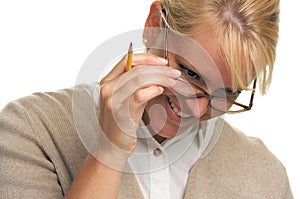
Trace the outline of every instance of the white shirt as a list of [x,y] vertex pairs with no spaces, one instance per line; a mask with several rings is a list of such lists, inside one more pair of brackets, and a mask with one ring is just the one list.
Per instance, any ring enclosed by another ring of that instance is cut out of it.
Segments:
[[[221,132],[215,131],[218,118],[215,118],[208,121],[196,123],[183,133],[171,139],[168,139],[161,144],[160,144],[153,138],[154,132],[149,126],[147,127],[142,123],[137,131],[137,145],[133,154],[129,157],[128,161],[130,168],[126,171],[134,173],[143,195],[145,199],[182,199],[184,196],[186,186],[189,172],[195,162],[209,152],[213,148]],[[96,104],[99,108],[99,84],[84,85]]]
[[203,155],[209,144],[213,134],[216,121],[215,119],[209,121],[206,132],[196,124],[190,127],[188,130],[181,134],[160,144],[152,137],[153,133],[150,127],[143,127],[138,129],[137,134],[138,137],[147,137],[138,139],[136,148],[134,153],[128,160],[130,166],[135,175],[135,176],[143,194],[145,199],[179,199],[183,198],[187,182],[189,171],[196,161]]

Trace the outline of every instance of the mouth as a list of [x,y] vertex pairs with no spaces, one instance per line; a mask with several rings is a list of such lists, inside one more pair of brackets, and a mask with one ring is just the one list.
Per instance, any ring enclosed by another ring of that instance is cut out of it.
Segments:
[[187,114],[186,114],[180,111],[179,110],[168,96],[167,95],[167,99],[169,106],[170,104],[170,107],[177,117],[178,116],[180,118],[188,118],[192,116]]

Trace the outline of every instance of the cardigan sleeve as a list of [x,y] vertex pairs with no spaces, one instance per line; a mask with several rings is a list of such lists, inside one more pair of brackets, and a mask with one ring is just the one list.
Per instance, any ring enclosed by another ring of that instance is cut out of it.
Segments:
[[284,198],[285,199],[294,199],[294,198],[289,182],[287,178],[286,194]]
[[41,199],[39,198],[48,199],[56,199],[63,198],[63,193],[54,166],[41,147],[39,142],[32,131],[31,126],[32,125],[28,119],[26,111],[21,104],[16,101],[9,104],[0,112],[0,199],[13,199],[18,198],[29,199]]

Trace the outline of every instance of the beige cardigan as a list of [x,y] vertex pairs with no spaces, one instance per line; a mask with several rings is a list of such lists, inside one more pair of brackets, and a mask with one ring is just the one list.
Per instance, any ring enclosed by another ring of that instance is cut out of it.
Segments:
[[[72,112],[72,99],[73,89],[68,89],[49,93],[38,93],[12,102],[5,107],[0,114],[0,199],[51,199],[62,198],[67,192],[81,164],[87,155],[87,151],[76,133]],[[217,198],[228,199],[254,198],[259,199],[289,199],[293,198],[284,166],[280,162],[264,145],[259,139],[248,137],[236,129],[225,123],[219,140],[211,152],[205,157],[197,161],[190,172],[185,195],[186,199],[213,199]],[[119,197],[124,199],[143,198],[133,173],[124,173],[121,181]],[[80,101],[87,109],[92,107],[92,99],[88,99],[84,93]]]

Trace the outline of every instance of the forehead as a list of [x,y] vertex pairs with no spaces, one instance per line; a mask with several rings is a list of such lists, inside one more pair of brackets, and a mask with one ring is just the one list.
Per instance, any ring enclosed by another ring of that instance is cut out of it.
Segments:
[[196,72],[207,77],[210,81],[214,83],[213,87],[231,87],[231,80],[229,71],[225,61],[220,52],[218,40],[213,31],[208,31],[206,32],[198,33],[197,35],[190,37],[184,36],[186,35],[181,35],[171,32],[171,34],[168,34],[168,51],[172,52],[175,56],[180,57],[184,60],[190,64],[189,67]]

